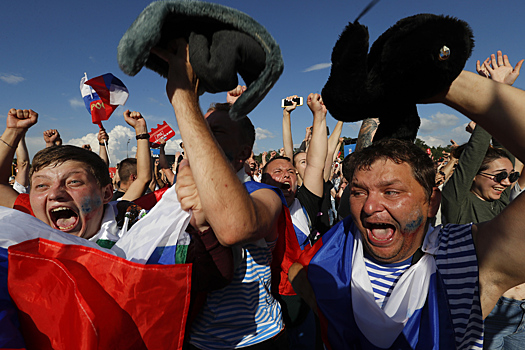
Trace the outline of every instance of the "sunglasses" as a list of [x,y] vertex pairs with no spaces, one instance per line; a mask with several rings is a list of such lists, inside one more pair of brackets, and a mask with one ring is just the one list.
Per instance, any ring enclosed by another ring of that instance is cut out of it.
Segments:
[[502,172],[495,174],[491,174],[480,172],[478,174],[483,175],[489,177],[494,181],[499,183],[504,180],[508,177],[510,182],[512,183],[516,181],[517,181],[520,176],[520,172],[511,172],[510,174],[506,171],[502,171]]

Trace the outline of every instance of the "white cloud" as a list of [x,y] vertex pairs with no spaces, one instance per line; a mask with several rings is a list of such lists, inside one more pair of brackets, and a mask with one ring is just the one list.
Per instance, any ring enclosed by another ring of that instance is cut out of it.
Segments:
[[321,64],[316,64],[305,69],[303,72],[307,72],[319,70],[325,69],[331,67],[331,63],[319,63]]
[[165,151],[166,154],[174,154],[177,152],[178,152],[182,151],[182,147],[181,149],[180,144],[182,141],[182,139],[178,139],[172,138],[166,142]]
[[263,140],[267,138],[274,138],[275,136],[272,132],[266,129],[263,129],[259,127],[258,127],[255,129],[256,133],[256,140]]
[[471,135],[470,133],[466,132],[465,128],[468,123],[465,123],[451,130],[450,137],[450,139],[453,139],[456,143],[460,145],[467,142],[469,139]]
[[429,118],[431,119],[421,118],[421,125],[419,131],[421,133],[431,133],[435,132],[440,129],[450,128],[451,127],[456,126],[459,120],[457,116],[451,114],[439,113],[439,112]]
[[8,74],[0,74],[0,80],[4,81],[5,83],[12,84],[17,84],[25,80],[26,79],[18,75]]
[[69,100],[69,103],[71,107],[76,108],[81,107],[85,107],[85,105],[84,101],[76,98],[73,98]]
[[448,145],[450,142],[446,138],[446,136],[442,137],[438,137],[432,136],[428,135],[430,136],[417,136],[421,139],[429,146],[432,147],[436,147],[440,146],[444,147]]

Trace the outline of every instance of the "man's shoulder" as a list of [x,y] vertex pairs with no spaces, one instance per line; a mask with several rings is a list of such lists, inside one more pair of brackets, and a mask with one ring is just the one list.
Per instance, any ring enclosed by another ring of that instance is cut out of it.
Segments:
[[244,182],[244,185],[249,194],[251,195],[255,192],[262,189],[267,189],[272,191],[278,195],[284,205],[286,206],[286,201],[280,189],[277,188],[273,186],[266,184],[257,182],[252,180],[253,181],[250,181]]
[[450,258],[449,254],[463,254],[460,252],[466,252],[475,249],[474,246],[472,234],[472,224],[448,224],[435,228],[439,230],[438,239],[439,241],[438,256]]

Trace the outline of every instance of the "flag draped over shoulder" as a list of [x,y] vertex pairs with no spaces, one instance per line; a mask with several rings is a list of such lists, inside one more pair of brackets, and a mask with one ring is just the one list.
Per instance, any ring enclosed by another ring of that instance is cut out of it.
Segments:
[[427,349],[438,350],[456,348],[455,337],[446,291],[442,280],[435,266],[434,257],[429,253],[437,251],[439,241],[436,239],[439,229],[425,237],[422,249],[425,254],[418,262],[410,267],[397,282],[383,308],[377,305],[363,259],[362,246],[359,232],[349,216],[323,235],[321,245],[315,244],[315,255],[302,256],[300,260],[302,264],[308,264],[307,275],[316,299],[324,344],[327,349],[344,349],[355,348],[371,350],[388,349]]
[[81,79],[80,86],[81,94],[88,112],[92,115],[92,123],[100,125],[101,121],[108,120],[115,109],[120,105],[124,105],[127,100],[129,93],[126,87],[121,80],[110,73],[108,73],[88,80],[86,75]]
[[182,349],[184,334],[190,299],[192,264],[144,265],[153,251],[161,246],[164,253],[177,251],[173,246],[180,245],[182,240],[173,236],[183,237],[191,214],[182,211],[173,186],[164,193],[155,207],[136,224],[123,233],[122,242],[111,249],[103,248],[91,241],[55,230],[34,217],[13,209],[0,208],[0,349],[60,349]]

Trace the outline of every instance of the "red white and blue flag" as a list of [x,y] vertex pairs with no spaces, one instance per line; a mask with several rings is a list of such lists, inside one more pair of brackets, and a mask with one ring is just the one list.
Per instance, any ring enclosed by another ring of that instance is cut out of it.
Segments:
[[[159,201],[144,218],[128,229],[111,249],[102,248],[94,242],[53,229],[34,217],[17,210],[0,207],[0,345],[0,349],[182,349],[187,316],[189,308],[192,264],[162,264],[169,259],[166,255],[176,251],[173,245],[179,245],[182,240],[174,238],[173,233],[180,237],[189,222],[190,214],[180,208],[173,186],[160,197],[155,194],[154,202]],[[146,264],[153,253],[157,265]],[[101,227],[110,224],[103,221]]]
[[110,73],[105,74],[88,80],[87,78],[87,74],[81,79],[80,86],[81,94],[88,112],[91,114],[93,123],[101,126],[101,121],[108,120],[115,109],[120,105],[124,105],[130,95],[126,87],[121,80]]

